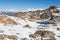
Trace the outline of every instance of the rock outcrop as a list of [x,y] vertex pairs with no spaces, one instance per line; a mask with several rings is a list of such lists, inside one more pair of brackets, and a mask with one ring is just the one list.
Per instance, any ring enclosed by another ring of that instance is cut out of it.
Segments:
[[33,11],[21,12],[16,12],[18,13],[11,15],[14,16],[24,19],[33,20],[38,20],[51,18],[53,15],[54,17],[53,13],[60,13],[60,9],[59,11],[58,7],[54,6],[52,6],[48,8],[43,10],[37,10]]
[[12,19],[8,17],[6,16],[8,15],[0,14],[0,23],[3,23],[5,25],[11,24],[12,25],[16,25],[19,24]]

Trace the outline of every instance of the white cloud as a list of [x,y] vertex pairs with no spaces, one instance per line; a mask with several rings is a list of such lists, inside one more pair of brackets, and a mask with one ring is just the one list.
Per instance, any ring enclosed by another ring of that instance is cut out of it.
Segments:
[[28,11],[32,11],[39,10],[44,10],[40,8],[34,9],[35,8],[30,8],[26,10]]
[[0,14],[3,10],[3,12],[22,12],[31,11],[40,10],[44,10],[40,8],[35,8],[37,9],[33,8],[30,8],[26,10],[25,11],[13,9],[3,9],[5,10],[1,9],[0,10]]
[[2,10],[4,9],[0,9],[0,13],[1,11],[8,12],[19,12],[21,10],[12,9],[8,9]]

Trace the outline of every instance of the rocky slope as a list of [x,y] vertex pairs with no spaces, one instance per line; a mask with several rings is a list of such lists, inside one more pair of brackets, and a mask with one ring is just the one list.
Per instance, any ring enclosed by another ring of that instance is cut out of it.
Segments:
[[[60,40],[60,20],[59,22],[60,16],[60,9],[59,8],[55,6],[52,6],[47,9],[41,10],[30,11],[26,12],[18,12],[15,14],[9,16],[5,14],[1,13],[0,14],[0,40]],[[43,22],[41,21],[45,22],[43,21],[50,22],[50,24],[39,24],[35,22]],[[3,24],[4,24],[4,25],[3,26]]]
[[16,12],[18,13],[11,15],[14,16],[24,19],[33,20],[31,21],[35,20],[48,19],[54,16],[56,15],[54,14],[60,14],[60,9],[59,8],[55,6],[52,6],[48,8],[43,10],[37,10],[33,11],[21,12]]
[[7,25],[9,24],[12,25],[16,25],[19,24],[12,19],[8,17],[10,16],[0,13],[0,23],[4,23],[2,24]]

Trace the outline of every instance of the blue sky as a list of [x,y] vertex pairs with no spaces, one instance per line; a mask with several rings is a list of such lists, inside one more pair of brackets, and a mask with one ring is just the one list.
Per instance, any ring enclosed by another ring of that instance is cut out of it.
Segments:
[[54,5],[60,7],[60,0],[0,0],[0,9],[13,9],[22,10],[26,10],[30,8],[48,8],[49,6],[53,6]]

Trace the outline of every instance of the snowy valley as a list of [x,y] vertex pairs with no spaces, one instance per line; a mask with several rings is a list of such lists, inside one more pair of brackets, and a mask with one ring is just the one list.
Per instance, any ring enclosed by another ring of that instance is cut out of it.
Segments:
[[32,11],[20,12],[14,12],[13,15],[11,11],[10,13],[12,14],[10,15],[5,12],[4,14],[4,12],[0,12],[0,40],[60,40],[60,8],[59,8],[55,6],[52,6],[48,8],[43,10],[36,10]]

